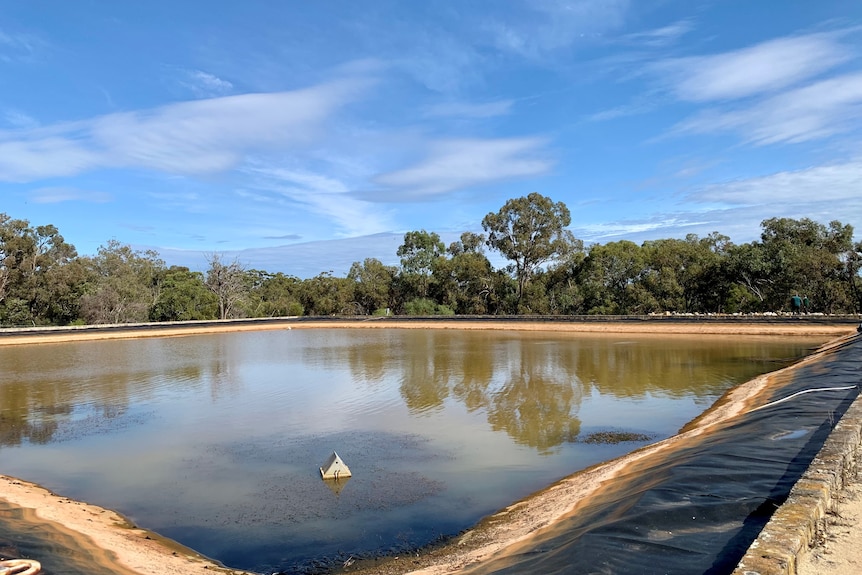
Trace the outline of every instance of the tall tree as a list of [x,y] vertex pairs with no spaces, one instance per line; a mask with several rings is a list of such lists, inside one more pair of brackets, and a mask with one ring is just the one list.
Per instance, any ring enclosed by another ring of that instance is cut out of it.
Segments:
[[87,292],[81,297],[81,313],[85,321],[92,324],[145,322],[149,320],[151,309],[157,301],[159,289],[158,280],[163,273],[165,265],[154,250],[139,251],[114,239],[99,248],[96,256],[84,260],[90,276]]
[[403,244],[397,249],[397,254],[401,259],[402,274],[406,284],[412,288],[412,297],[425,298],[428,294],[429,285],[435,261],[444,254],[445,246],[438,234],[421,230],[408,232],[405,234]]
[[285,275],[282,271],[274,274],[259,270],[251,270],[245,273],[250,280],[249,306],[247,308],[253,317],[274,317],[299,316],[303,314],[303,307],[300,301],[300,294],[302,281],[297,277]]
[[592,245],[584,263],[583,278],[587,300],[585,306],[590,314],[620,314],[641,313],[652,311],[651,306],[657,309],[657,302],[648,300],[648,291],[640,284],[646,272],[646,261],[643,248],[630,241],[620,241]]
[[0,213],[0,323],[22,324],[69,323],[77,313],[75,301],[83,284],[82,275],[67,267],[74,263],[77,256],[74,246],[66,242],[54,225],[31,226],[27,220],[13,219],[4,213]]
[[300,291],[301,302],[307,315],[314,316],[343,315],[354,315],[360,313],[354,297],[354,290],[355,284],[351,279],[334,277],[331,272],[323,272],[314,277],[303,281]]
[[208,289],[216,296],[218,303],[218,315],[221,320],[235,317],[238,305],[248,293],[245,270],[236,259],[229,263],[223,262],[220,255],[214,253],[207,256],[209,267],[206,274],[205,282]]
[[487,245],[512,262],[515,276],[518,282],[518,304],[520,304],[526,285],[539,266],[569,252],[577,243],[570,231],[565,229],[571,222],[570,212],[563,202],[555,203],[549,198],[534,192],[525,197],[508,200],[498,212],[486,214],[482,222],[483,229],[488,233]]
[[475,315],[488,314],[496,299],[494,291],[494,270],[484,252],[485,236],[465,231],[458,241],[451,243],[447,251],[451,258],[440,257],[436,261],[433,272],[433,294],[437,300],[459,314],[471,314]]
[[768,302],[772,310],[787,307],[790,296],[797,294],[810,298],[812,310],[830,313],[842,309],[847,309],[851,302],[850,285],[846,280],[846,253],[852,249],[853,227],[834,220],[827,226],[806,218],[798,220],[787,218],[771,218],[762,222],[761,243],[770,266],[771,289]]
[[215,319],[218,312],[216,296],[205,286],[203,273],[193,272],[185,267],[173,266],[162,272],[158,280],[159,288],[155,303],[150,311],[150,321],[179,321]]
[[375,311],[391,307],[391,296],[393,280],[397,272],[396,267],[384,265],[380,260],[374,258],[367,258],[362,262],[353,262],[347,277],[355,283],[354,294],[355,300],[366,315],[374,313]]

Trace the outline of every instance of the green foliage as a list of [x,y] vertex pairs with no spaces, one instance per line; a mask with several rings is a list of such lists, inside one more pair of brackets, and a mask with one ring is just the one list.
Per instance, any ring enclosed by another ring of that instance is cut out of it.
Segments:
[[439,315],[448,316],[455,315],[454,311],[446,305],[438,304],[433,300],[426,298],[416,298],[404,304],[404,314],[411,316],[426,316]]
[[313,278],[302,281],[300,292],[300,300],[308,316],[355,315],[363,313],[354,298],[354,291],[355,285],[353,281],[346,278],[336,278],[329,272],[324,272]]
[[536,193],[532,193],[527,196],[507,201],[497,213],[488,213],[482,221],[483,228],[488,234],[487,245],[501,254],[505,258],[513,262],[515,276],[518,281],[518,303],[522,300],[525,286],[540,265],[559,257],[582,246],[565,227],[571,223],[571,217],[568,209],[563,202],[554,203],[551,199]]
[[438,234],[422,231],[412,231],[405,234],[403,244],[397,249],[397,254],[401,259],[402,287],[409,296],[424,297],[428,295],[430,280],[436,260],[444,253],[445,247]]
[[54,225],[31,226],[27,220],[13,219],[4,213],[0,213],[0,323],[11,325],[65,324],[73,320],[76,315],[83,282],[82,271],[76,260],[77,256],[74,246],[67,244]]
[[100,248],[96,256],[83,259],[90,275],[85,294],[81,297],[81,316],[90,324],[145,322],[149,320],[151,307],[156,303],[159,291],[159,279],[165,271],[164,262],[159,258],[157,253],[151,250],[143,251],[136,250],[113,239]]
[[391,308],[393,279],[397,273],[397,269],[391,266],[386,266],[376,258],[367,258],[361,264],[357,262],[353,263],[347,277],[355,283],[354,292],[355,301],[363,314],[367,314],[379,309]]
[[494,298],[494,271],[490,262],[483,252],[484,236],[465,231],[458,242],[453,242],[447,250],[451,257],[440,256],[434,261],[433,270],[432,294],[436,300],[454,310],[457,314],[480,315],[489,314]]
[[261,270],[252,270],[245,273],[245,284],[250,287],[246,299],[247,306],[246,311],[248,315],[254,317],[286,317],[303,315],[304,309],[300,300],[302,285],[302,280],[293,276],[289,276],[282,273],[271,274]]
[[[571,218],[566,206],[536,193],[509,201],[496,213],[490,213],[481,221],[487,235],[466,232],[446,249],[435,232],[409,231],[397,251],[402,266],[388,266],[373,257],[354,263],[346,277],[338,278],[329,272],[304,280],[286,274],[244,269],[237,261],[225,262],[218,255],[209,256],[205,275],[182,267],[167,268],[155,251],[138,251],[113,239],[100,247],[95,257],[80,257],[52,225],[34,226],[0,212],[0,325],[53,325],[312,315],[590,314],[642,314],[654,312],[739,313],[789,310],[790,297],[797,294],[810,300],[806,311],[832,313],[862,310],[862,242],[853,242],[853,227],[834,221],[826,225],[807,219],[774,218],[763,221],[760,240],[736,246],[716,231],[703,238],[691,234],[683,239],[662,239],[636,244],[627,240],[592,245],[588,250],[565,229]],[[485,245],[498,252],[511,263],[503,269],[495,269],[484,252]]]
[[164,271],[158,283],[159,289],[156,301],[150,311],[150,321],[180,321],[217,319],[218,305],[217,297],[205,286],[203,274],[196,272],[191,272],[188,268],[174,266]]

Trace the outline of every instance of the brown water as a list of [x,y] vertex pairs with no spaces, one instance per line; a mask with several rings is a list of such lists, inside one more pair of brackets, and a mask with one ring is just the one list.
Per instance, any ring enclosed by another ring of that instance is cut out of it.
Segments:
[[[118,510],[142,526],[159,532],[231,566],[259,571],[308,570],[353,556],[403,550],[464,529],[483,516],[583,467],[629,452],[645,441],[608,444],[587,441],[593,433],[610,431],[644,435],[655,441],[673,434],[730,387],[801,357],[825,338],[595,335],[426,330],[291,330],[170,338],[42,345],[0,348],[0,465],[5,473],[34,481],[64,495]],[[317,467],[336,449],[355,475],[336,486],[320,481]]]

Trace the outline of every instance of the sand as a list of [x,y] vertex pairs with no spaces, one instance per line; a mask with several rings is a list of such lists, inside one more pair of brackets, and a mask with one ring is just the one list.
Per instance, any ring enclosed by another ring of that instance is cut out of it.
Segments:
[[[715,407],[698,420],[696,427],[618,459],[579,472],[522,501],[516,503],[485,519],[474,528],[446,545],[409,556],[357,564],[350,570],[363,573],[411,573],[426,575],[440,575],[454,573],[483,559],[513,550],[526,538],[555,521],[577,511],[578,505],[605,483],[646,455],[667,449],[702,433],[708,433],[712,425],[753,407],[756,396],[769,386],[773,374],[767,374],[734,388]],[[115,555],[105,554],[106,559],[120,574],[180,574],[211,572],[243,573],[227,569],[175,543],[129,525],[124,518],[114,512],[59,496],[31,483],[0,475],[0,498],[25,510],[32,520],[53,522],[77,535],[81,545],[109,550]],[[6,336],[0,338],[0,345],[33,345],[64,341],[188,335],[224,331],[240,331],[268,329],[351,328],[392,327],[407,329],[482,329],[559,332],[680,334],[829,336],[839,338],[855,333],[855,326],[818,324],[807,325],[774,323],[759,324],[727,323],[602,322],[578,323],[460,321],[424,323],[356,322],[325,321],[320,323],[275,322],[263,324],[233,326],[222,324],[184,329],[178,328],[71,333],[50,333],[42,335]],[[823,350],[795,365],[813,361]],[[846,512],[850,516],[859,510]]]
[[862,476],[859,475],[837,495],[835,506],[827,515],[826,529],[822,536],[808,552],[800,557],[797,567],[797,575],[857,575],[862,572],[862,531],[859,527],[862,520]]

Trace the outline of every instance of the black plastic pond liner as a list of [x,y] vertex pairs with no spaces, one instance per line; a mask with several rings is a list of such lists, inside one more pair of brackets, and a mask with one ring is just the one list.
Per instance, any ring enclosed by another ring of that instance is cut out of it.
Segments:
[[524,543],[517,554],[496,558],[471,570],[470,574],[678,574],[682,575],[731,573],[755,538],[818,453],[831,430],[857,396],[862,379],[862,338],[855,337],[818,361],[799,367],[782,387],[774,391],[768,403],[809,388],[855,386],[850,390],[809,392],[779,404],[742,415],[718,426],[717,430],[696,437],[644,459],[585,504],[577,513]]

